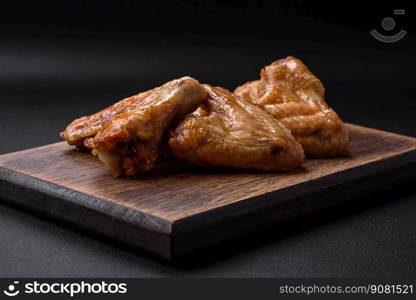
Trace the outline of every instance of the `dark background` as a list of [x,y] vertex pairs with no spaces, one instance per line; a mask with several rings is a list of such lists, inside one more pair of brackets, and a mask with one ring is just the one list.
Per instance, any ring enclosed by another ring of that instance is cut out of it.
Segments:
[[[232,89],[246,81],[256,79],[260,68],[276,59],[291,55],[301,58],[326,86],[328,103],[337,110],[345,121],[382,129],[416,137],[415,61],[416,43],[411,2],[397,1],[385,4],[344,1],[149,1],[51,1],[9,1],[0,3],[0,154],[59,141],[58,133],[74,118],[94,112],[122,98],[153,87],[180,76],[188,75],[209,83]],[[413,191],[414,180],[388,192],[359,199],[352,205],[310,216],[285,224],[281,224],[250,237],[232,241],[192,256],[190,260],[174,266],[167,265],[144,255],[40,218],[7,206],[0,205],[0,276],[195,276],[376,277],[416,277],[416,195]],[[393,34],[404,28],[408,33],[403,40],[388,45],[373,39],[369,33],[373,28],[384,34]],[[396,20],[396,27],[389,33],[381,28],[381,19],[389,16]],[[405,16],[393,16],[393,9],[406,9]]]

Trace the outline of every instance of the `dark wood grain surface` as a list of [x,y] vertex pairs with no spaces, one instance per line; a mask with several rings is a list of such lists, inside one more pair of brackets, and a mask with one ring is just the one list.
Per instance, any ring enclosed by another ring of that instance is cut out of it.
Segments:
[[283,173],[247,172],[197,168],[180,162],[160,163],[153,171],[134,179],[113,179],[110,174],[98,160],[89,154],[77,151],[63,142],[0,156],[0,196],[4,200],[71,223],[81,227],[121,241],[132,246],[142,248],[169,259],[191,250],[242,234],[278,221],[347,201],[359,195],[387,187],[416,174],[416,139],[395,134],[349,124],[350,142],[347,156],[337,158],[307,160],[302,169]]

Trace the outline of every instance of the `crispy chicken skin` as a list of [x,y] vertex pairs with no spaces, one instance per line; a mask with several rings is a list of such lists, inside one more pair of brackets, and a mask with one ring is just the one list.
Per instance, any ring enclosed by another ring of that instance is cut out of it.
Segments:
[[304,160],[304,154],[301,146],[293,137],[289,130],[270,115],[254,105],[238,97],[231,92],[223,88],[204,85],[208,95],[208,99],[193,113],[189,115],[171,132],[169,143],[174,155],[197,165],[237,169],[249,169],[270,171],[275,170],[289,170],[299,166]]
[[345,125],[334,110],[328,107],[324,99],[324,88],[322,84],[299,59],[292,57],[275,61],[261,70],[259,80],[248,82],[238,88],[233,92],[242,98],[264,109],[291,130],[292,134],[302,146],[306,155],[313,157],[329,157],[339,155],[345,151],[348,143],[348,133]]
[[178,122],[188,114],[194,111],[207,97],[206,91],[198,81],[188,76],[169,82],[155,89],[124,99],[113,105],[93,115],[80,118],[72,122],[61,135],[70,144],[82,148],[92,149],[92,153],[98,156],[101,161],[112,170],[114,177],[132,176],[152,168],[158,155],[158,148],[164,131],[174,122]]
[[124,111],[136,106],[141,106],[144,99],[155,90],[150,90],[124,99],[94,114],[76,119],[68,125],[65,131],[60,134],[61,138],[65,139],[70,145],[74,145],[81,149],[91,149],[92,145],[91,142],[93,137],[101,130],[104,123]]

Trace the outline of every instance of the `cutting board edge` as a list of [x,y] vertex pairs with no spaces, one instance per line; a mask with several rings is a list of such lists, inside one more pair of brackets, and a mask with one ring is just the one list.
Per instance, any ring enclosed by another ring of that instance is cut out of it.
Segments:
[[398,133],[375,128],[371,127],[367,127],[365,126],[352,123],[344,123],[346,124],[348,128],[354,128],[360,130],[373,131],[371,132],[377,133],[381,135],[388,135],[395,136],[399,138],[410,140],[416,143],[416,137],[411,136]]
[[[91,234],[97,234],[102,237],[114,239],[124,245],[149,252],[163,259],[171,260],[171,237],[172,223],[167,220],[127,207],[98,198],[78,191],[72,190],[0,165],[0,198],[2,202],[11,206],[25,209],[36,214],[74,226],[78,229],[86,230]],[[121,215],[112,214],[107,210],[99,210],[75,199],[80,199],[79,197],[94,199],[99,202],[107,202],[107,209],[114,209],[121,208],[132,213],[136,220],[135,224]],[[77,196],[73,198],[67,197],[68,192]],[[84,222],[79,223],[80,213]],[[65,194],[59,193],[62,189],[67,192]]]

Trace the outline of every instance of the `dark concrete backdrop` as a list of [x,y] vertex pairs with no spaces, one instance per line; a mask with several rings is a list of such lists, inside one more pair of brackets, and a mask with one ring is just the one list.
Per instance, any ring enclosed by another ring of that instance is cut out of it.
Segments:
[[[292,55],[301,58],[325,84],[327,91],[327,102],[336,109],[345,121],[409,135],[416,136],[415,59],[416,42],[410,7],[403,16],[393,16],[393,9],[406,9],[407,2],[367,6],[360,2],[342,1],[157,1],[42,1],[10,1],[0,6],[0,154],[59,141],[58,133],[75,117],[95,112],[121,98],[158,85],[173,78],[189,75],[202,81],[232,89],[243,82],[256,79],[260,68],[278,58]],[[250,237],[233,241],[195,256],[192,261],[176,266],[170,266],[124,248],[36,217],[11,207],[0,205],[0,276],[218,276],[379,277],[415,276],[416,262],[416,195],[410,182],[389,192],[357,200],[355,205],[317,214],[288,224],[280,225]],[[376,29],[384,34],[393,34],[404,28],[409,34],[398,43],[384,44],[371,37],[370,29]],[[390,33],[382,29],[381,19],[391,16],[396,20],[396,26]]]

